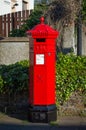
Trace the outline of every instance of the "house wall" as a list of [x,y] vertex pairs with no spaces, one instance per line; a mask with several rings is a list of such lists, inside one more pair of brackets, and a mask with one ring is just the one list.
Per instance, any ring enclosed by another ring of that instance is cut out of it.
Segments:
[[16,12],[21,11],[22,11],[22,9],[23,5],[22,0],[18,0],[17,2],[18,6],[15,6],[15,8]]
[[36,0],[28,0],[28,8],[29,10],[33,10],[34,8],[34,1]]
[[[18,11],[22,11],[23,10],[23,3],[22,0],[17,0],[17,2],[16,2],[16,0],[2,0],[0,1],[0,17],[1,15],[7,14],[12,12],[18,12]],[[28,2],[26,10],[33,10],[34,9],[34,0],[25,0],[25,2]],[[13,6],[15,3],[19,4],[17,6]],[[25,10],[25,9],[24,10]]]
[[25,60],[27,59],[28,61],[29,57],[29,41],[27,37],[25,38],[21,37],[23,38],[7,38],[0,40],[0,64],[4,64],[9,65],[7,64],[12,64],[18,61]]
[[0,0],[0,16],[6,14],[10,13],[11,11],[11,0]]
[[[17,11],[28,10],[33,10],[34,8],[34,0],[23,0],[28,3],[27,4],[26,8],[24,8],[24,2],[22,0],[18,0],[16,3],[19,5],[15,6],[15,10],[14,11],[19,12]],[[11,11],[13,12],[13,10]]]

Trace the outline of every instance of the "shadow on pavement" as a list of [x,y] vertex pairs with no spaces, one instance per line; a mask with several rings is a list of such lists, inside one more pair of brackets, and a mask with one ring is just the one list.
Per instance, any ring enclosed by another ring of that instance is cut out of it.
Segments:
[[11,124],[6,124],[2,123],[4,124],[0,124],[0,130],[86,130],[86,126],[56,126],[45,124],[33,124],[31,123],[27,125],[23,125]]
[[[24,105],[22,106],[11,106],[10,108],[10,106],[3,108],[2,106],[2,110],[0,107],[0,112],[9,116],[10,117],[15,118],[21,120],[28,120],[28,105]],[[3,112],[3,110],[4,110],[4,111]]]

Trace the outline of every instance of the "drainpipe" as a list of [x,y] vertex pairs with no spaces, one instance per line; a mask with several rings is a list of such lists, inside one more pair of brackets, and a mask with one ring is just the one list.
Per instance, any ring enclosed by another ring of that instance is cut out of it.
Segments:
[[80,56],[82,55],[82,12],[81,14],[82,10],[82,0],[80,0],[80,12],[78,16],[77,25],[77,55]]

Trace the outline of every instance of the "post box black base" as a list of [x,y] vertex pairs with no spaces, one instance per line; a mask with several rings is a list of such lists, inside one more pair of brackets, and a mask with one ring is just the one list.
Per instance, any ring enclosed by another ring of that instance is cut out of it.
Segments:
[[56,121],[57,119],[57,110],[56,105],[44,106],[31,106],[30,104],[29,108],[29,112],[28,117],[30,122],[34,122],[38,123],[36,122],[41,123],[39,122],[43,123],[47,123],[52,121]]

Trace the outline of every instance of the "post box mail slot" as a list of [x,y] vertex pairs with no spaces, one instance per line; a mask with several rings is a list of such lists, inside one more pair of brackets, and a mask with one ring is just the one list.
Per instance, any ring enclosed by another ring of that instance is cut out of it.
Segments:
[[44,38],[38,38],[37,37],[36,42],[45,42],[47,40]]

